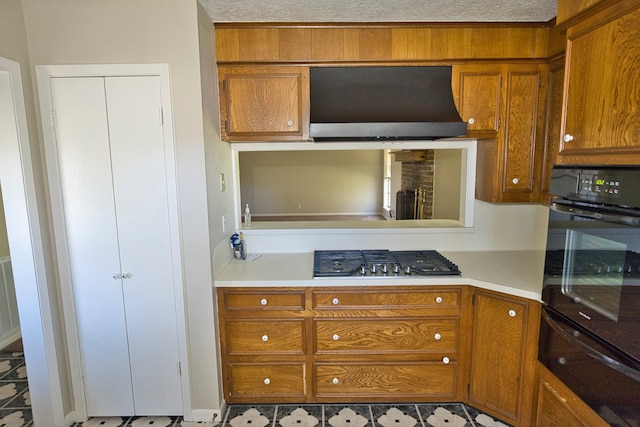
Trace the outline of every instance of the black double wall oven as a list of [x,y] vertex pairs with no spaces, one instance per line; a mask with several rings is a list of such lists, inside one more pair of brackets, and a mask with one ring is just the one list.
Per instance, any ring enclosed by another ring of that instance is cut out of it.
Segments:
[[543,304],[539,352],[539,360],[612,426],[640,426],[640,166],[555,166],[552,173],[550,210],[543,292]]

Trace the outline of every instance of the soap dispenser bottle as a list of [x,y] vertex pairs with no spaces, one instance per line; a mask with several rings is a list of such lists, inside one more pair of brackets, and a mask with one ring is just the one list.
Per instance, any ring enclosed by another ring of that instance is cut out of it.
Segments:
[[251,226],[251,214],[250,209],[248,204],[246,204],[245,210],[244,225],[248,227],[249,226]]

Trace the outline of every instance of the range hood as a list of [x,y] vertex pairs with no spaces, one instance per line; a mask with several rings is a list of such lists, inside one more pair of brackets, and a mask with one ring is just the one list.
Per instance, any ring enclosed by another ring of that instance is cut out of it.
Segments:
[[466,135],[468,125],[462,121],[454,103],[451,85],[451,66],[373,66],[369,67],[311,67],[310,72],[310,136],[316,141],[342,141],[388,139],[423,139],[427,140]]

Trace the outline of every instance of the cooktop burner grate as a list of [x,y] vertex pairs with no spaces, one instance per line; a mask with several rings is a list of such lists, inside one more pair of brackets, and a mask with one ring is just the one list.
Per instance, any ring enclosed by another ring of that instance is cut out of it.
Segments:
[[322,250],[314,252],[314,278],[337,277],[379,277],[384,278],[407,277],[443,275],[461,275],[460,271],[456,265],[434,250],[410,251],[366,250]]

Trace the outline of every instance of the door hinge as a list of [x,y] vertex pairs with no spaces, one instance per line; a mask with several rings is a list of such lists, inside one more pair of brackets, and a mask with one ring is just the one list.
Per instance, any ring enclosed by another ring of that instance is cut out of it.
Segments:
[[476,293],[472,294],[472,305],[475,305],[475,294]]
[[50,124],[51,128],[56,128],[57,124],[56,115],[55,110],[51,109],[49,113],[50,119]]
[[164,118],[163,109],[164,108],[160,107],[159,112],[159,116],[160,126],[163,126],[164,124]]
[[84,379],[84,372],[83,365],[82,363],[78,363],[78,370],[81,378]]
[[222,81],[222,85],[223,91],[226,91],[227,86],[226,81],[226,79]]
[[182,375],[181,366],[181,362],[177,362],[177,373],[180,378]]

